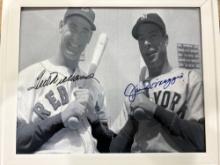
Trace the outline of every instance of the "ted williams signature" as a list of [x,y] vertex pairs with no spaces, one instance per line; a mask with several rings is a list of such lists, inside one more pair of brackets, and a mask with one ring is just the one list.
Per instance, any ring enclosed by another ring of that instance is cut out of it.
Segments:
[[182,79],[183,77],[183,73],[180,74],[180,75],[165,79],[154,81],[152,83],[148,82],[144,83],[144,84],[141,88],[140,86],[136,86],[132,83],[129,83],[125,89],[124,94],[127,98],[128,96],[129,101],[132,102],[135,100],[136,95],[147,89],[151,89],[159,87],[163,87],[163,89],[165,89],[174,84],[175,84],[176,80],[178,79]]
[[58,85],[68,81],[75,81],[83,79],[89,79],[94,78],[94,73],[84,76],[85,75],[76,75],[72,74],[69,76],[65,76],[64,78],[60,79],[58,77],[58,72],[51,72],[47,78],[45,79],[43,79],[44,73],[45,75],[46,70],[43,70],[37,77],[34,86],[29,87],[28,90],[34,89],[38,89],[43,87],[48,86],[52,84],[54,84]]

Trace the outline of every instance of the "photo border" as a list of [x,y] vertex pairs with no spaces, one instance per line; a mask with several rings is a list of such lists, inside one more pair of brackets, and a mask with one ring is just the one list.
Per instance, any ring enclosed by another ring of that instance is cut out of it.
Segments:
[[[138,162],[140,164],[166,164],[170,165],[175,164],[182,165],[188,165],[192,164],[197,165],[204,164],[211,164],[216,165],[220,163],[219,159],[220,155],[219,150],[220,147],[218,133],[218,129],[220,132],[220,117],[218,105],[220,102],[220,90],[219,86],[220,82],[220,66],[216,63],[220,60],[219,53],[219,49],[217,45],[219,43],[219,38],[217,0],[153,0],[155,1],[138,0],[134,1],[130,0],[123,1],[111,0],[107,1],[101,0],[77,0],[73,1],[67,0],[59,1],[61,0],[16,0],[18,1],[8,0],[3,4],[1,56],[0,55],[1,67],[0,91],[3,99],[1,107],[2,111],[1,122],[1,160],[3,165],[19,164],[26,165],[33,164],[31,165],[48,164],[53,163],[53,165],[78,164],[89,164],[93,163],[98,164],[133,164]],[[173,8],[184,7],[189,8],[196,7],[200,8],[201,20],[201,28],[203,68],[204,94],[206,130],[206,153],[152,153],[130,154],[58,154],[16,155],[16,123],[17,101],[17,84],[18,74],[19,52],[20,15],[22,7],[71,7],[69,6],[76,7],[122,7],[175,7]]]

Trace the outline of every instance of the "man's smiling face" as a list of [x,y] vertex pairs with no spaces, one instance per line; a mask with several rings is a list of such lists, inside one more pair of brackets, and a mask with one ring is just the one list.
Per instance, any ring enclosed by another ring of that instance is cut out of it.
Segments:
[[66,21],[61,23],[60,29],[61,35],[61,41],[60,46],[61,54],[63,55],[64,59],[70,62],[76,63],[77,65],[81,54],[90,40],[91,38],[92,33],[91,26],[87,20],[80,16],[72,16],[68,18],[67,19]]
[[148,23],[142,23],[138,28],[138,38],[139,48],[146,65],[150,69],[159,68],[157,67],[162,67],[167,57],[166,52],[167,41],[167,37],[163,32],[161,29],[161,28],[154,24]]

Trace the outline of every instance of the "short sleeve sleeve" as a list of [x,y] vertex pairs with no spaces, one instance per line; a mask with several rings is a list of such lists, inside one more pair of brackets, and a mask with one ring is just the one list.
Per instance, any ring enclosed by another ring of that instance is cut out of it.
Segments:
[[204,118],[204,114],[203,99],[203,85],[201,77],[198,73],[194,71],[190,71],[189,73],[188,86],[187,104],[187,108],[188,110],[185,115],[185,119],[188,120],[195,120],[197,121]]

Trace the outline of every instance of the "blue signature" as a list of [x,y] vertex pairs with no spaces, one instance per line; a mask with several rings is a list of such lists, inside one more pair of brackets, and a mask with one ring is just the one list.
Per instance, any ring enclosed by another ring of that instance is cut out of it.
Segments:
[[137,85],[136,86],[132,83],[129,83],[125,89],[124,94],[127,98],[128,96],[129,101],[132,102],[134,101],[136,96],[142,92],[140,91],[144,91],[148,89],[152,89],[154,88],[161,87],[162,85],[163,89],[165,89],[174,84],[175,84],[176,80],[178,79],[182,79],[183,77],[183,73],[182,73],[178,76],[174,76],[174,77],[161,80],[158,80],[151,83],[149,82],[144,83],[142,87],[141,87]]

